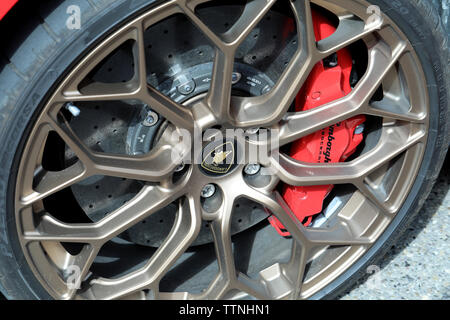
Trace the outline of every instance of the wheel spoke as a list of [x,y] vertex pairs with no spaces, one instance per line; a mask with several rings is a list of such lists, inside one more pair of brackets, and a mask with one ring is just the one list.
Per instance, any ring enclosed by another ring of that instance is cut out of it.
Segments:
[[73,131],[70,126],[66,119],[63,119],[63,123],[59,123],[50,116],[48,116],[46,121],[51,127],[59,136],[66,144],[68,148],[72,150],[81,162],[85,165],[91,162],[92,153],[86,145],[79,138]]
[[278,205],[274,207],[273,214],[282,222],[285,227],[297,241],[297,243],[306,248],[303,250],[308,250],[315,246],[322,245],[353,245],[366,244],[370,242],[370,240],[364,238],[360,238],[354,235],[351,229],[342,221],[338,222],[335,226],[327,229],[307,228],[300,222],[279,193],[275,193],[275,198]]
[[[220,36],[216,34],[195,14],[194,9],[189,7],[187,1],[179,1],[181,7],[184,12],[192,22],[212,43],[216,47],[212,74],[211,79],[211,86],[207,95],[203,101],[199,104],[204,104],[211,112],[215,120],[222,118],[229,119],[229,110],[231,91],[231,79],[233,71],[235,49],[232,47],[228,48],[223,41]],[[201,107],[194,107],[197,109]]]
[[183,194],[183,186],[179,186],[174,190],[168,190],[154,186],[147,186],[134,198],[98,222],[92,223],[86,223],[72,224],[61,222],[47,214],[44,215],[37,226],[36,230],[23,232],[25,241],[53,241],[83,243],[90,243],[99,246],[126,230],[138,222],[144,219],[173,202]]
[[139,76],[126,83],[114,83],[108,84],[95,82],[82,88],[79,87],[83,81],[96,66],[103,61],[106,57],[117,49],[128,40],[137,41],[141,30],[140,23],[132,25],[128,25],[117,31],[87,55],[75,69],[71,72],[63,86],[63,90],[55,99],[60,102],[66,102],[106,100],[119,100],[130,99],[139,89]]
[[304,186],[313,185],[343,184],[352,183],[356,185],[369,174],[391,160],[423,139],[426,134],[421,130],[414,134],[410,135],[408,125],[403,125],[390,128],[384,130],[376,147],[352,161],[344,163],[314,164],[297,161],[283,154],[280,154],[275,152],[271,159],[271,164],[276,173],[282,181],[290,185]]
[[219,122],[224,122],[231,121],[230,104],[231,99],[232,77],[236,51],[240,45],[268,11],[275,2],[274,0],[251,0],[246,5],[241,16],[229,30],[223,34],[216,34],[198,18],[193,10],[189,8],[185,1],[180,1],[180,5],[185,13],[191,20],[214,45],[216,49],[213,67],[211,85],[207,95],[203,102],[208,107]]
[[[35,180],[36,173],[40,174],[45,171],[42,167],[42,159],[47,139],[52,129],[50,125],[45,123],[36,128],[32,134],[31,133],[30,144],[28,151],[28,155],[25,160],[25,170],[33,174],[26,175],[21,181],[21,183],[23,190],[21,195],[20,193],[20,207],[25,206],[32,203],[41,197],[39,193],[44,193],[48,190],[54,188],[54,186],[47,188],[42,187],[38,193],[33,187]],[[41,180],[45,179],[46,174],[45,173]]]
[[321,245],[357,245],[370,243],[370,240],[365,238],[360,238],[354,235],[352,231],[344,221],[340,221],[337,225],[329,229],[307,228],[300,222],[279,193],[275,191],[273,194],[269,195],[261,193],[255,190],[246,194],[250,199],[263,205],[273,213],[300,246],[304,246],[307,250],[311,247]]
[[220,48],[224,46],[224,43],[220,36],[214,32],[196,15],[195,10],[195,6],[205,1],[178,0],[178,4],[180,8],[183,12],[191,21],[209,40],[214,46]]
[[148,85],[146,89],[140,93],[138,98],[145,103],[152,109],[162,116],[168,120],[177,127],[192,131],[195,125],[194,122],[194,118],[191,111],[185,107],[173,101],[169,98],[164,95],[154,88]]
[[305,0],[292,2],[292,7],[294,11],[298,33],[298,42],[300,46],[276,84],[267,94],[256,97],[232,97],[233,117],[236,119],[234,125],[239,126],[255,126],[263,124],[266,126],[277,122],[283,117],[306,80],[316,61],[314,59],[317,50],[314,35],[310,5],[309,1]]
[[236,288],[237,289],[248,294],[257,299],[262,300],[270,300],[271,298],[266,289],[261,281],[255,280],[250,278],[246,275],[242,273],[239,272],[237,277],[237,281]]
[[318,53],[316,51],[317,47],[314,30],[314,28],[311,10],[311,5],[309,0],[302,0],[300,1],[290,2],[296,19],[296,24],[298,31],[298,39],[300,44],[301,44],[300,48],[305,51],[309,55],[314,56]]
[[187,292],[161,292],[155,294],[155,299],[158,300],[193,300],[196,298],[195,295],[193,295]]
[[300,244],[304,244],[307,240],[303,232],[304,228],[284,201],[285,200],[281,201],[281,197],[276,191],[271,193],[264,193],[252,188],[252,187],[246,185],[243,195],[247,198],[262,205],[275,215],[285,227],[291,234],[294,239]]
[[274,0],[254,0],[248,2],[244,9],[243,13],[237,21],[226,33],[222,35],[222,40],[226,45],[222,48],[216,49],[211,86],[206,101],[207,105],[211,108],[218,118],[225,120],[230,119],[230,107],[233,69],[236,51],[239,46],[256,26],[275,2]]
[[[88,274],[91,267],[98,253],[98,248],[90,245],[85,245],[81,251],[76,256],[72,257],[70,263],[69,261],[68,266],[77,267],[79,271],[78,278],[79,283],[81,284]],[[69,300],[74,298],[79,288],[73,287],[75,288],[70,289],[65,299]]]
[[135,41],[133,47],[133,58],[135,67],[134,73],[134,77],[139,85],[138,87],[143,91],[147,86],[147,68],[146,55],[144,33],[145,35],[145,29],[143,21],[139,21],[134,24],[136,36],[135,34]]
[[127,83],[122,83],[118,84],[94,83],[87,85],[83,87],[82,91],[68,91],[64,92],[64,96],[57,98],[57,102],[72,102],[95,101],[108,101],[129,100],[136,99],[138,96],[140,91],[133,83],[129,82]]
[[273,0],[252,0],[248,1],[240,17],[235,23],[227,32],[222,35],[223,41],[228,44],[233,44],[237,48],[257,25],[274,4],[277,1]]
[[[70,82],[66,83],[62,92],[59,96],[54,97],[54,100],[61,102],[100,101],[123,100],[139,100],[144,102],[174,124],[180,127],[189,129],[193,127],[193,119],[191,114],[188,110],[165,97],[155,89],[148,86],[147,81],[147,68],[145,55],[144,28],[142,21],[137,21],[111,35],[115,40],[113,46],[107,41],[101,45],[83,60],[79,67],[72,72],[69,78]],[[96,82],[90,83],[80,88],[80,85],[94,67],[127,40],[133,40],[134,42],[132,50],[135,68],[133,78],[127,82],[123,83],[102,83]],[[160,19],[165,18],[162,15]]]
[[[55,100],[62,102],[123,100],[136,99],[139,93],[143,92],[147,85],[144,38],[145,25],[158,22],[180,11],[177,6],[176,1],[168,1],[153,12],[151,15],[138,18],[113,33],[93,49],[71,72],[62,85],[62,93],[54,97]],[[123,83],[114,83],[108,84],[95,82],[85,86],[81,90],[80,85],[93,69],[112,53],[127,41],[134,41],[132,48],[135,70],[134,76],[130,81]]]
[[280,129],[280,138],[279,145],[282,146],[310,134],[359,114],[370,114],[374,113],[373,108],[368,108],[369,102],[384,78],[389,71],[398,60],[406,46],[402,43],[392,54],[386,52],[386,46],[379,44],[369,50],[369,64],[366,74],[360,81],[350,94],[340,99],[310,110],[302,112],[289,113],[282,122]]
[[[236,271],[234,263],[234,257],[232,252],[231,237],[230,231],[231,215],[225,215],[222,219],[213,221],[211,224],[214,241],[216,249],[216,254],[218,261],[220,272],[225,275],[226,279],[234,280],[236,276]],[[232,208],[232,204],[226,209],[230,210]]]
[[29,205],[61,190],[83,180],[89,176],[85,163],[90,163],[90,152],[86,146],[78,138],[68,125],[68,123],[59,124],[49,116],[45,117],[44,125],[40,127],[36,135],[35,142],[41,142],[37,145],[33,145],[27,165],[29,171],[35,173],[35,167],[41,164],[41,159],[46,140],[50,131],[56,132],[66,144],[77,156],[79,160],[69,167],[59,171],[46,171],[41,167],[41,172],[44,172],[34,188],[32,187],[35,179],[34,174],[28,176],[24,183],[24,190],[20,200],[22,206]]
[[324,58],[342,49],[376,31],[380,29],[383,23],[382,19],[368,25],[363,21],[353,16],[344,15],[346,16],[339,16],[339,24],[335,32],[327,38],[318,41],[317,46],[320,53],[320,57]]
[[280,267],[284,270],[284,274],[289,280],[292,286],[292,290],[290,294],[290,299],[296,300],[300,298],[302,290],[304,274],[305,274],[307,262],[308,262],[308,253],[309,251],[305,245],[301,245],[296,242],[292,243],[291,257],[289,263]]
[[387,204],[387,197],[369,187],[365,182],[365,178],[360,181],[355,183],[356,186],[361,194],[380,210],[381,213],[390,216],[398,210],[394,206]]
[[89,292],[97,299],[116,299],[130,294],[156,285],[164,275],[185,251],[196,238],[200,230],[201,224],[201,213],[199,210],[199,201],[189,197],[188,204],[182,205],[180,202],[178,213],[172,229],[166,240],[162,244],[144,267],[121,278],[117,279],[107,279],[101,278],[93,280]]
[[87,178],[87,175],[83,164],[79,161],[73,165],[61,171],[53,172],[46,172],[35,187],[32,189],[34,189],[29,195],[24,195],[21,199],[21,204],[25,206],[29,205],[35,202],[43,199],[59,191],[83,180]]
[[216,48],[213,68],[211,86],[207,96],[205,102],[208,107],[216,117],[218,119],[226,120],[230,118],[230,106],[232,82],[232,76],[234,65],[234,56],[235,52],[233,49],[224,52]]
[[424,123],[426,117],[425,113],[418,114],[411,112],[403,112],[396,109],[400,109],[396,105],[400,102],[389,101],[387,104],[383,101],[374,101],[369,105],[365,111],[365,114],[375,116],[397,120],[402,121],[414,123]]
[[[172,141],[172,128],[168,127],[158,142],[150,151],[148,154],[137,156],[101,153],[91,151],[77,136],[72,130],[66,120],[62,125],[49,118],[52,127],[76,155],[84,165],[86,171],[82,176],[76,173],[80,170],[81,164],[74,165],[72,169],[68,169],[51,175],[56,181],[50,182],[50,186],[59,185],[64,188],[64,183],[68,183],[72,184],[90,176],[97,175],[104,175],[152,182],[164,180],[173,173],[173,171],[180,162],[183,156],[183,151],[177,141]],[[177,145],[178,155],[174,151],[174,145]],[[67,178],[66,182],[62,180]]]
[[119,155],[100,153],[93,153],[91,165],[89,169],[92,174],[111,176],[154,182],[166,180],[173,172],[175,168],[181,161],[183,154],[178,144],[177,150],[182,153],[177,155],[174,151],[174,145],[170,140],[172,131],[169,130],[164,133],[161,139],[148,154],[140,156],[135,156]]
[[338,246],[343,245],[362,245],[371,244],[372,240],[368,238],[364,237],[360,237],[354,234],[350,227],[343,221],[339,221],[336,225],[330,228],[325,229],[307,228],[304,232],[311,246],[328,245],[334,245]]
[[206,291],[205,296],[212,299],[220,299],[231,289],[232,289],[237,280],[237,274],[232,247],[231,236],[231,221],[232,211],[234,207],[234,200],[225,198],[222,211],[219,217],[210,223],[210,225],[213,236],[217,260],[219,268],[219,274]]
[[280,130],[280,136],[279,145],[282,146],[306,136],[310,134],[349,118],[356,114],[359,107],[354,105],[352,98],[354,96],[346,96],[346,97],[307,111],[291,113],[288,113],[281,123]]
[[94,167],[91,171],[101,175],[111,176],[146,181],[161,181],[166,179],[173,171],[176,166],[176,162],[169,162],[171,159],[172,151],[167,148],[163,148],[159,149],[153,150],[146,156],[142,157],[135,157],[118,155],[100,154],[94,156]]

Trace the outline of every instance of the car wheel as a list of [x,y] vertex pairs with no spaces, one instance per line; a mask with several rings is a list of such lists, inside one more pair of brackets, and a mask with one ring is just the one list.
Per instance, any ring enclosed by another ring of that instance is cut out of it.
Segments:
[[18,28],[5,50],[0,73],[0,160],[0,281],[4,294],[11,299],[277,299],[334,298],[355,284],[384,254],[405,230],[426,199],[442,165],[448,145],[448,40],[434,8],[425,1],[302,0],[200,1],[103,0],[81,1],[75,9],[70,1],[50,1],[26,27]]

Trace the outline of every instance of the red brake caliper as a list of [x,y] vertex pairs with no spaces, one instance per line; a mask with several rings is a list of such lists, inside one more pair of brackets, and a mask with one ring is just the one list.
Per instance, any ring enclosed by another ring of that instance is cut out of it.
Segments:
[[[323,163],[342,162],[355,152],[356,148],[364,138],[360,126],[365,122],[365,117],[361,115],[338,123],[309,135],[294,142],[291,147],[290,156],[299,161],[313,163]],[[306,82],[296,97],[295,104],[296,111],[306,111],[341,98],[345,96],[351,91],[350,78],[352,67],[352,58],[349,49],[341,49],[333,58],[329,58],[327,64],[322,61],[316,64]],[[321,212],[324,199],[332,189],[334,185],[307,186],[297,186],[283,185],[282,196],[297,218],[306,226],[311,223],[313,216]],[[314,11],[313,18],[316,42],[331,35],[336,29],[327,18]],[[290,235],[276,217],[270,216],[269,221],[282,237]]]

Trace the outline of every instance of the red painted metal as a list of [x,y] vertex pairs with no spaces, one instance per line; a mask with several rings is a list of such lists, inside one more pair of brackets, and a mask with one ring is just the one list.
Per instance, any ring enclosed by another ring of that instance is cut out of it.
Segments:
[[11,9],[18,1],[19,0],[1,0],[0,3],[0,20],[4,19],[3,18]]
[[[311,163],[328,163],[345,161],[356,149],[363,139],[363,134],[355,134],[355,128],[365,122],[365,117],[361,115],[338,123],[309,135],[292,143],[290,152],[290,156],[296,160]],[[348,49],[341,49],[337,54],[337,62],[335,66],[325,65],[323,61],[316,64],[302,89],[297,96],[295,101],[296,111],[306,111],[341,98],[351,92],[350,79],[352,67],[352,58]],[[283,185],[282,195],[287,204],[299,220],[306,226],[311,223],[313,216],[321,212],[324,199],[332,189],[334,185],[307,186],[295,186]],[[314,11],[313,18],[316,40],[321,40],[331,35],[336,29],[327,18]],[[289,232],[284,227],[275,217],[271,216],[269,220],[281,236],[289,236]]]

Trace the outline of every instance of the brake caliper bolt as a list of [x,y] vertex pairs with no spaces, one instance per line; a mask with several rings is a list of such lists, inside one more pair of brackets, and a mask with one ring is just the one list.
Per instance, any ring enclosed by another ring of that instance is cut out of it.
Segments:
[[176,167],[174,171],[176,172],[180,172],[184,169],[185,165],[186,164],[182,163],[177,166]]
[[215,194],[216,189],[215,185],[211,184],[206,184],[201,191],[201,197],[205,198],[209,198]]
[[244,171],[247,175],[253,175],[257,174],[260,170],[261,169],[261,165],[259,164],[249,164],[245,166]]
[[146,116],[142,124],[148,127],[153,126],[158,122],[159,118],[159,117],[157,113],[153,111],[149,111]]
[[261,89],[261,94],[263,95],[269,92],[272,88],[270,85],[267,85]]
[[191,80],[187,82],[182,84],[177,87],[178,92],[183,95],[188,95],[192,93],[195,89],[196,86],[194,81]]
[[362,124],[358,125],[355,129],[354,134],[362,134],[364,131],[364,124]]
[[240,81],[241,77],[242,77],[241,73],[237,72],[233,72],[232,77],[232,84],[235,84]]
[[333,54],[329,56],[324,59],[323,58],[323,63],[326,68],[333,68],[337,66],[338,64],[338,57],[336,53],[333,53]]

